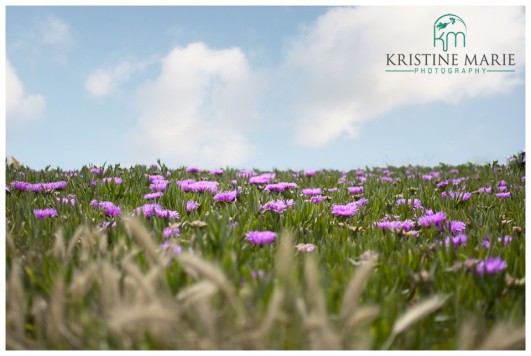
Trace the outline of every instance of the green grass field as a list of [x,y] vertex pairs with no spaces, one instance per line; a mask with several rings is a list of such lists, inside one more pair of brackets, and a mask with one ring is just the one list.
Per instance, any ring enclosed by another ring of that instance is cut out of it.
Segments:
[[[88,166],[74,172],[51,169],[36,171],[21,167],[6,166],[6,348],[11,349],[379,349],[525,349],[525,160],[521,153],[505,164],[422,167],[392,167],[344,172],[324,170],[315,172],[271,171],[270,183],[289,182],[297,185],[280,192],[250,182],[252,173],[229,169],[218,175],[207,171],[187,172],[185,168],[173,169],[165,166],[103,167],[100,173]],[[250,231],[272,231],[277,237],[269,244],[255,244],[247,238]],[[189,179],[219,182],[216,192],[197,192]],[[337,205],[346,205],[352,216],[336,216]],[[321,189],[318,199],[306,194],[308,188]],[[35,184],[66,181],[65,188]],[[163,192],[160,197],[150,200],[143,198],[156,190]],[[186,211],[188,200],[198,203],[197,209]],[[157,208],[136,209],[146,204],[160,204]],[[118,211],[98,202],[112,202]],[[56,209],[39,214],[35,209]],[[179,217],[163,217],[177,211]],[[218,192],[233,192],[224,198]],[[283,199],[283,204],[266,203]]]

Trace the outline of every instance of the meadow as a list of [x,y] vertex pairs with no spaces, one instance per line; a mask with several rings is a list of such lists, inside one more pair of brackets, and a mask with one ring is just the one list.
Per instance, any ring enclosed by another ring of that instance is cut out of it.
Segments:
[[170,168],[160,161],[150,166],[86,166],[74,171],[6,166],[6,349],[156,349],[211,350],[388,349],[392,350],[525,349],[525,153],[516,154],[504,164],[416,166],[314,171],[220,169],[211,171],[193,167]]

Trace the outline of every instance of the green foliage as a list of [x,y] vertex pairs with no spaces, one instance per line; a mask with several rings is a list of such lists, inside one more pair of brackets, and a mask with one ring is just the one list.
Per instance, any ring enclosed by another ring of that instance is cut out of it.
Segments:
[[[18,191],[12,188],[6,195],[6,269],[7,287],[6,324],[8,348],[71,349],[394,349],[523,348],[525,316],[525,209],[524,154],[517,154],[507,166],[496,164],[481,166],[393,167],[363,170],[366,181],[361,183],[356,172],[320,171],[309,177],[300,172],[275,170],[275,182],[295,182],[299,187],[281,193],[264,191],[263,186],[252,185],[235,170],[229,169],[217,177],[206,172],[188,173],[184,168],[170,169],[159,162],[159,169],[142,166],[123,168],[118,165],[107,167],[103,176],[97,176],[85,166],[72,177],[57,169],[36,170],[6,166],[6,181],[47,182],[67,180],[67,189],[49,192]],[[386,215],[416,221],[424,213],[408,204],[396,205],[397,198],[419,199],[425,208],[445,212],[448,220],[465,221],[467,244],[447,247],[444,242],[450,231],[416,226],[417,237],[403,231],[381,230],[374,225]],[[157,204],[180,213],[180,219],[171,222],[163,218],[131,218],[135,209],[147,202],[142,196],[150,192],[148,175],[160,174],[171,182]],[[175,184],[175,179],[218,180],[218,191],[234,190],[233,178],[242,190],[235,203],[215,202],[211,193],[185,192]],[[495,255],[507,261],[507,268],[502,272],[480,276],[475,273],[475,262]],[[252,229],[277,231],[278,237],[271,245],[251,245],[244,234]],[[333,216],[330,205],[350,203],[362,197],[369,201],[349,218]],[[178,255],[160,248],[166,240],[162,230],[177,222],[181,235],[170,239],[184,251]],[[110,218],[89,205],[92,199],[112,202],[123,209],[119,217]],[[294,206],[281,213],[259,211],[260,206],[273,199],[294,199]],[[440,197],[442,192],[464,188],[473,195],[468,201]],[[302,188],[321,188],[326,199],[315,205],[302,192]],[[37,220],[32,210],[55,207],[59,216]],[[497,186],[504,179],[512,197],[505,199],[496,198]],[[317,247],[310,255],[296,250],[295,245],[311,243]],[[59,204],[56,199],[75,194],[75,205]],[[364,185],[364,193],[354,197],[346,187]],[[201,205],[196,211],[186,212],[186,201],[193,200]],[[102,183],[102,177],[121,177],[123,184]],[[421,177],[435,170],[441,175],[428,182]],[[513,238],[507,245],[497,239],[508,235]],[[468,178],[454,187],[451,180],[460,177]],[[492,193],[479,193],[479,187],[492,187]],[[117,223],[115,227],[97,227],[103,222]],[[448,187],[436,187],[441,180],[449,180]],[[492,245],[487,249],[482,244],[486,236]]]

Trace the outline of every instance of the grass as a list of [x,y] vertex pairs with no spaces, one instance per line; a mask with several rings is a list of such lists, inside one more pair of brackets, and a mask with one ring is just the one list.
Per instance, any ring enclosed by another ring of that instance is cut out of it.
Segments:
[[[73,175],[58,169],[32,170],[25,167],[6,166],[6,181],[47,182],[67,180],[66,189],[47,192],[18,191],[12,188],[6,195],[6,348],[11,349],[430,349],[523,349],[525,345],[525,190],[523,157],[519,155],[507,164],[418,167],[392,167],[345,172],[323,170],[310,177],[300,172],[274,170],[276,182],[295,182],[299,187],[283,192],[268,192],[231,169],[215,176],[206,171],[187,173],[185,168],[171,169],[159,162],[158,168],[107,166],[103,175],[96,175],[85,166]],[[444,227],[421,227],[417,221],[424,211],[395,203],[400,198],[419,199],[425,208],[447,213],[446,219],[466,222],[467,244],[446,247],[444,240],[451,233]],[[150,192],[148,175],[161,174],[171,182],[157,202],[166,209],[179,212],[180,218],[173,221],[157,217],[133,216],[134,209],[148,202],[142,196]],[[184,192],[174,181],[189,179],[219,181],[218,191],[234,190],[233,178],[242,190],[235,203],[215,202],[211,193]],[[373,225],[387,214],[414,221],[418,237],[404,231],[382,230]],[[477,261],[494,256],[503,258],[508,266],[501,272],[477,275]],[[332,204],[346,204],[362,197],[369,200],[351,218],[332,215]],[[246,241],[246,231],[269,230],[279,234],[272,244],[260,246]],[[182,248],[179,255],[160,247],[167,240],[162,231],[172,223],[180,226],[180,236],[169,239]],[[259,211],[260,206],[273,199],[294,199],[294,206],[281,213]],[[123,210],[113,219],[89,205],[92,199],[112,202]],[[322,188],[326,199],[315,205],[302,192],[302,188]],[[441,192],[464,188],[473,195],[466,201],[441,197]],[[58,217],[36,219],[33,209],[57,208]],[[495,196],[503,179],[512,197],[501,200]],[[312,253],[299,252],[295,245],[308,242],[317,246]],[[55,198],[75,194],[75,205],[59,204]],[[186,212],[186,202],[191,199],[201,204],[198,210]],[[122,177],[123,184],[102,183],[102,177]],[[363,193],[354,197],[346,187],[364,185]],[[434,170],[441,173],[429,181],[422,178]],[[116,222],[116,227],[97,227],[102,221]],[[512,239],[507,245],[497,239],[508,234]],[[492,187],[492,193],[478,193],[479,187]],[[447,187],[437,188],[438,181],[450,180]],[[454,187],[451,180],[460,177],[467,178]],[[490,249],[483,246],[484,237],[490,238]],[[328,193],[325,189],[338,187],[338,191]]]

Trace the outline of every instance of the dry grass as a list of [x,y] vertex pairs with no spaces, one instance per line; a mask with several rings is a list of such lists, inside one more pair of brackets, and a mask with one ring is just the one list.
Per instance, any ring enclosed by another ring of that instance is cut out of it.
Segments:
[[[295,266],[292,236],[286,232],[282,234],[276,262],[276,283],[263,312],[249,310],[245,303],[253,300],[253,295],[240,295],[220,268],[197,255],[181,254],[176,259],[184,272],[190,277],[191,283],[173,294],[163,275],[172,258],[159,249],[140,222],[131,219],[125,223],[129,234],[126,241],[116,241],[112,250],[108,251],[107,236],[100,231],[81,226],[70,238],[66,248],[62,232],[58,230],[55,243],[50,253],[62,266],[61,272],[53,277],[53,285],[49,294],[36,296],[30,301],[23,288],[24,276],[17,258],[13,259],[7,283],[7,348],[12,349],[103,349],[107,348],[216,349],[259,349],[282,348],[286,339],[301,335],[292,331],[301,326],[304,338],[298,341],[297,348],[318,350],[329,349],[367,349],[372,347],[372,338],[368,326],[379,314],[379,306],[359,304],[359,300],[374,268],[374,256],[360,263],[343,296],[339,319],[329,313],[315,256],[306,256],[302,272]],[[524,328],[513,330],[503,324],[496,325],[484,340],[476,340],[473,324],[464,324],[462,334],[468,336],[459,344],[463,348],[498,349],[520,347],[524,339]],[[445,298],[435,296],[406,311],[396,321],[386,347],[401,333],[442,306]],[[297,273],[304,273],[304,285],[298,285]],[[26,321],[32,319],[31,328],[26,328]],[[144,255],[148,266],[139,262]],[[81,263],[73,263],[77,257]]]

